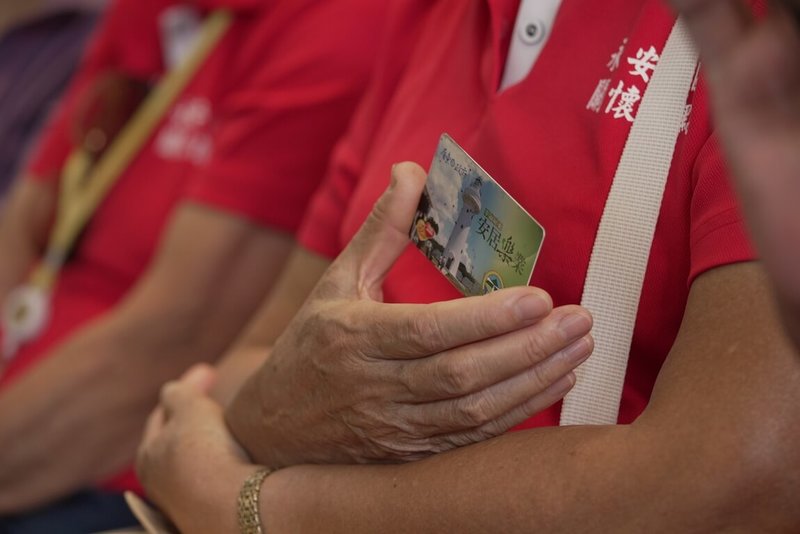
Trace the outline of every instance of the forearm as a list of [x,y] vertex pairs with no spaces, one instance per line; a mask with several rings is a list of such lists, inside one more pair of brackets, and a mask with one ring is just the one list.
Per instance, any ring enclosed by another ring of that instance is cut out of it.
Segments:
[[255,346],[237,346],[230,350],[217,366],[217,377],[211,392],[212,397],[222,406],[228,406],[233,400],[244,382],[267,360],[270,348]]
[[[272,345],[292,319],[331,261],[295,245],[274,287],[237,339],[236,343],[219,362],[217,379],[211,395],[223,406],[230,404],[243,384],[266,360]],[[302,276],[297,276],[297,272],[303,272]]]
[[[647,438],[634,427],[601,427],[549,428],[508,435],[410,464],[374,466],[297,466],[278,471],[265,479],[260,498],[260,518],[270,533],[323,532],[327,533],[416,532],[645,532],[680,532],[742,530],[769,531],[769,512],[747,499],[754,491],[735,499],[718,489],[728,484],[729,471],[719,472],[685,450],[680,454],[648,446]],[[235,532],[236,496],[248,472],[239,463],[221,471],[220,478],[200,491],[172,492],[172,501],[162,503],[184,533]]]
[[9,292],[21,282],[38,255],[38,249],[24,235],[14,232],[12,228],[6,228],[4,224],[0,229],[0,257],[2,261],[0,265],[0,299],[4,298]]
[[[177,376],[194,361],[212,359],[222,348],[203,339],[192,340],[177,326],[180,321],[161,316],[151,320],[127,321],[112,317],[99,322],[76,335],[0,395],[0,441],[3,445],[3,453],[0,457],[0,514],[25,509],[95,482],[120,470],[131,462],[146,416],[157,402],[159,388],[164,382]],[[220,333],[220,344],[227,340]]]
[[237,340],[237,347],[258,347],[263,348],[271,346],[282,333],[300,308],[329,265],[331,261],[296,244],[292,250],[268,298],[264,300],[257,312]]
[[[507,436],[415,463],[398,466],[338,467],[302,466],[276,473],[266,480],[261,497],[262,518],[272,532],[532,532],[579,532],[588,531],[627,532],[673,532],[743,530],[748,531],[792,530],[774,510],[776,506],[755,497],[762,488],[759,484],[749,487],[737,471],[741,461],[730,456],[727,468],[721,457],[710,461],[703,451],[659,446],[634,427],[544,429]],[[715,451],[719,456],[728,457],[727,452]]]
[[294,467],[275,474],[265,482],[261,500],[261,516],[274,532],[489,532],[530,532],[534,527],[538,531],[583,531],[588,523],[585,518],[575,504],[585,509],[590,503],[582,500],[582,496],[591,495],[591,506],[598,512],[609,507],[595,496],[606,496],[617,502],[609,492],[615,482],[624,483],[613,476],[608,456],[609,444],[625,437],[630,429],[620,428],[576,429],[566,433],[551,429],[507,436],[411,464],[392,466],[333,467],[311,466]]
[[[800,457],[796,445],[800,437],[800,404],[796,401],[800,385],[798,358],[777,326],[776,314],[758,265],[744,264],[707,273],[694,284],[683,327],[661,372],[646,410],[631,426],[548,428],[507,435],[418,462],[397,466],[353,467],[289,467],[266,479],[261,509],[273,532],[446,531],[570,531],[602,530],[612,532],[797,531],[800,523],[796,500],[800,485]],[[739,291],[723,299],[719,288],[737,282]]]
[[[26,248],[15,246],[9,246],[6,241],[0,245],[0,258],[2,258],[0,266],[0,304],[4,303],[7,297],[12,291],[23,283],[30,268],[35,260],[36,256],[30,248]],[[15,260],[7,261],[5,260],[12,256]]]
[[4,299],[7,294],[22,281],[33,264],[42,254],[46,241],[48,226],[55,200],[55,195],[51,185],[38,183],[28,179],[19,179],[11,191],[0,221],[0,300]]

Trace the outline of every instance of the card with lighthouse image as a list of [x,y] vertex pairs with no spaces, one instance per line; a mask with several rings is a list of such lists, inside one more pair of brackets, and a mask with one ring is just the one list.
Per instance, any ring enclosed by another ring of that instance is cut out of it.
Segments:
[[480,295],[506,287],[528,285],[545,236],[544,228],[529,214],[448,135],[442,134],[410,232],[412,242],[450,282],[466,296]]

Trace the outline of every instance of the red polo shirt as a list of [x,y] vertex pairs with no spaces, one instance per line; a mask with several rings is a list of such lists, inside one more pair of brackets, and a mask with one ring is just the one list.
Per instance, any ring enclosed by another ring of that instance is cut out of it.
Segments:
[[[1,379],[7,381],[42,356],[56,343],[86,321],[110,308],[125,294],[150,262],[161,232],[178,203],[188,199],[250,219],[262,225],[293,232],[299,224],[307,202],[323,175],[333,143],[342,133],[369,77],[377,41],[383,29],[384,10],[369,0],[262,2],[255,0],[205,2],[201,4],[234,5],[237,20],[155,130],[148,142],[122,175],[85,230],[70,262],[64,267],[53,295],[52,316],[45,334],[20,350]],[[53,180],[71,149],[70,132],[78,98],[99,74],[113,69],[143,80],[157,81],[164,72],[165,34],[160,30],[162,13],[179,2],[164,0],[121,0],[112,5],[90,47],[84,65],[41,142],[28,170],[34,179]]]
[[[308,248],[332,257],[349,241],[387,185],[392,163],[408,160],[429,164],[441,133],[448,132],[548,231],[531,283],[548,291],[557,305],[579,303],[598,224],[639,100],[676,19],[660,0],[563,0],[548,41],[532,71],[520,83],[498,92],[519,0],[443,0],[437,4],[406,65],[399,61],[385,84],[375,83],[347,136],[338,146],[328,178],[316,195],[300,233],[300,241]],[[707,96],[702,80],[688,97],[685,130],[679,138],[664,197],[642,293],[619,417],[621,424],[633,421],[645,409],[658,373],[674,341],[684,313],[689,287],[696,276],[710,268],[754,258],[709,119]],[[387,301],[424,303],[459,297],[457,291],[410,245],[388,275],[383,291]],[[560,405],[530,419],[524,426],[558,425]],[[396,49],[394,57],[405,57],[406,51]]]
[[70,134],[79,99],[101,74],[111,70],[154,83],[165,73],[165,52],[171,36],[163,31],[165,12],[179,4],[191,6],[200,18],[214,8],[229,7],[236,21],[179,97],[133,162],[125,170],[84,231],[70,261],[64,266],[52,296],[51,318],[43,335],[21,349],[0,378],[1,388],[54,350],[63,339],[88,321],[111,309],[127,292],[150,263],[164,227],[178,205],[185,200],[202,203],[282,231],[293,232],[299,224],[309,198],[323,176],[332,147],[344,131],[370,75],[378,43],[383,33],[386,7],[372,0],[347,0],[271,2],[256,0],[203,0],[180,2],[165,0],[119,0],[110,6],[71,88],[40,143],[28,169],[34,180],[53,180],[71,149]]

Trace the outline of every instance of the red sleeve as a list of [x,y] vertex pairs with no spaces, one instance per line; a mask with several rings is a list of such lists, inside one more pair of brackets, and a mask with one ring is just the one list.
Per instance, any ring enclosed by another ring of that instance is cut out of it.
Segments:
[[[699,275],[714,268],[730,264],[759,259],[750,238],[731,180],[712,120],[707,126],[706,138],[696,156],[692,170],[693,189],[691,194],[690,213],[690,271],[687,283],[689,287]],[[710,121],[710,96],[703,76],[701,75],[698,92],[702,97],[695,101],[695,110],[691,113],[703,115],[706,121]],[[749,0],[755,16],[763,16],[766,10],[766,2],[762,0]]]
[[[294,232],[299,225],[309,200],[324,176],[333,146],[344,132],[367,83],[375,59],[377,39],[384,31],[385,7],[371,0],[350,0],[335,2],[280,2],[262,17],[263,22],[249,33],[262,36],[248,42],[245,50],[238,53],[237,71],[250,73],[224,100],[219,111],[212,158],[187,192],[188,198],[228,210],[249,218],[259,224]],[[245,64],[240,58],[251,58]]]
[[386,33],[371,82],[346,134],[337,144],[324,181],[314,196],[298,233],[298,241],[305,247],[321,255],[333,258],[341,251],[340,228],[348,208],[349,200],[357,184],[372,141],[379,127],[385,110],[394,96],[394,90],[403,74],[406,63],[416,41],[416,36],[432,6],[428,0],[410,0],[393,5],[389,29]]
[[695,165],[695,184],[691,204],[691,267],[689,283],[702,273],[713,268],[728,264],[758,259],[750,240],[737,198],[733,190],[716,135],[712,135],[700,152]]
[[72,129],[74,115],[80,102],[99,75],[112,70],[125,73],[138,79],[151,80],[161,68],[158,40],[149,34],[156,31],[154,21],[155,5],[152,1],[134,0],[116,0],[106,10],[86,49],[80,65],[67,90],[48,120],[47,125],[37,141],[26,166],[26,174],[33,179],[45,181],[57,179],[61,169],[73,146]]

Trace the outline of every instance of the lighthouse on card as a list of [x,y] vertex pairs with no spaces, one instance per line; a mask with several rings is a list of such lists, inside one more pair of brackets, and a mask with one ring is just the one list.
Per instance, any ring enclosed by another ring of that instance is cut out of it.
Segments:
[[481,211],[481,189],[483,182],[480,176],[474,171],[470,171],[464,179],[464,183],[471,183],[464,190],[462,196],[462,206],[452,232],[445,248],[443,255],[446,272],[455,277],[459,266],[465,254],[472,218]]

